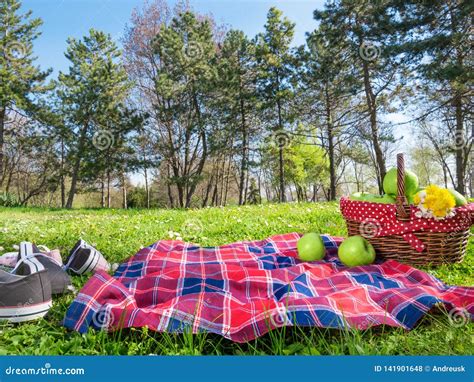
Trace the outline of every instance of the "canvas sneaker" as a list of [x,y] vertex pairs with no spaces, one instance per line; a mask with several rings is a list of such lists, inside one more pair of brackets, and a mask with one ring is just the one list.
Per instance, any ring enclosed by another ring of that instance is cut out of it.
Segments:
[[48,270],[44,269],[24,276],[14,274],[0,270],[0,320],[6,320],[14,323],[27,321],[43,317],[48,312],[52,305],[51,290],[50,280],[48,276]]
[[108,272],[111,267],[102,254],[96,249],[83,240],[81,238],[75,245],[71,251],[66,263],[65,268],[76,274],[81,275],[90,272],[94,272],[101,270]]
[[70,277],[63,268],[61,263],[53,258],[48,256],[41,252],[37,246],[29,242],[21,242],[19,250],[18,261],[12,272],[14,274],[24,276],[29,275],[44,270],[48,270],[48,276],[50,280],[52,294],[61,294],[66,292],[71,288],[72,284]]

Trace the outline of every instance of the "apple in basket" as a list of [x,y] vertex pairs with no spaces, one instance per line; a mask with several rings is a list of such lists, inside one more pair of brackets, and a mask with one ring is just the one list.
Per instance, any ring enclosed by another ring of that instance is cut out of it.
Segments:
[[360,192],[356,192],[358,193],[355,193],[350,196],[350,200],[362,201],[374,203],[390,204],[395,203],[395,199],[393,196],[385,194],[381,196],[368,193]]
[[396,202],[395,198],[390,195],[385,194],[381,196],[379,195],[374,195],[366,196],[364,200],[368,202],[377,203],[388,204],[392,204]]
[[312,232],[304,235],[298,240],[297,245],[298,258],[303,261],[315,261],[320,260],[324,258],[326,252],[323,240],[319,234]]
[[353,193],[350,197],[351,200],[362,201],[366,201],[366,198],[370,196],[371,196],[371,194],[364,192],[355,192],[357,193]]
[[[397,169],[392,167],[386,174],[383,180],[383,188],[386,194],[389,194],[394,196],[397,195]],[[416,174],[409,170],[405,170],[405,195],[409,198],[413,196],[417,192],[419,184],[418,178]]]
[[456,203],[456,207],[463,206],[467,204],[468,203],[465,197],[454,189],[448,189],[448,190],[454,198]]
[[370,264],[374,262],[376,257],[376,253],[374,247],[364,238],[360,236],[350,236],[341,243],[338,249],[338,255],[340,260],[344,265],[349,266],[355,266],[366,265]]

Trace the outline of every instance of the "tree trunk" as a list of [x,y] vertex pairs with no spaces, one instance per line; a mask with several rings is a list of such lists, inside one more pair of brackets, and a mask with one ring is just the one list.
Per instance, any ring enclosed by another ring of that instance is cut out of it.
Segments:
[[377,167],[377,181],[380,194],[383,194],[383,179],[386,173],[386,167],[382,149],[380,144],[379,133],[377,123],[377,117],[376,98],[373,92],[372,86],[370,82],[370,75],[367,61],[363,61],[364,87],[365,88],[366,100],[370,118],[371,136],[373,146],[374,150]]
[[464,154],[464,131],[463,120],[462,103],[461,96],[458,94],[455,99],[455,115],[456,121],[455,138],[456,148],[455,146],[456,178],[456,190],[460,193],[464,195],[466,190],[465,179],[466,170]]
[[[280,202],[285,202],[286,200],[285,192],[284,171],[284,166],[283,147],[280,143],[279,146],[279,176],[280,198]],[[278,120],[279,130],[282,131],[283,129],[283,124],[281,112],[281,105],[280,100],[277,101],[278,115]]]
[[224,206],[227,205],[227,201],[230,183],[230,174],[232,166],[232,155],[229,156],[229,161],[226,174],[226,182],[224,196]]
[[336,174],[334,152],[334,141],[332,120],[330,99],[328,91],[327,84],[325,89],[326,97],[326,121],[327,127],[328,149],[329,161],[330,183],[329,200],[336,200]]
[[105,208],[105,182],[103,176],[101,179],[101,208]]
[[74,197],[76,192],[77,183],[79,175],[80,166],[82,159],[83,152],[85,143],[87,128],[88,130],[88,123],[86,122],[83,126],[81,130],[79,139],[78,148],[73,169],[72,177],[71,181],[71,185],[68,198],[66,205],[66,208],[71,209],[73,204]]
[[203,200],[202,204],[202,208],[206,207],[209,199],[209,197],[213,182],[214,174],[211,174],[211,176],[206,187],[206,189]]
[[[462,90],[457,87],[452,91],[455,95],[454,101],[456,125],[455,134],[455,151],[456,173],[456,191],[464,195],[466,191],[466,185],[465,181],[468,158],[467,159],[468,152],[465,153],[466,145],[464,137],[463,111]],[[450,13],[451,29],[453,34],[459,33],[460,29],[458,26],[458,20],[455,13],[453,11],[450,7]],[[459,68],[463,68],[463,54],[461,49],[457,48],[456,51],[456,62]],[[457,86],[462,85],[458,83]]]
[[[207,160],[208,151],[207,144],[207,138],[204,124],[202,120],[200,107],[196,95],[193,91],[193,100],[194,108],[196,113],[198,125],[200,129],[200,137],[202,141],[202,152],[201,157],[199,160],[197,168],[195,172],[195,176],[199,176],[203,173],[204,166]],[[191,201],[192,197],[196,190],[198,182],[194,180],[186,195],[186,203],[185,207],[188,208],[191,206]]]
[[448,178],[446,168],[442,165],[441,165],[443,173],[443,179],[445,188],[448,188]]
[[122,194],[122,207],[123,209],[127,209],[127,190],[126,177],[124,173],[123,172],[121,176]]
[[317,189],[315,184],[313,184],[312,191],[312,193],[311,202],[315,202],[316,200]]
[[65,153],[64,140],[65,139],[61,138],[61,174],[60,179],[61,199],[61,208],[65,208],[66,202],[65,178],[64,164],[65,160]]
[[111,176],[109,168],[107,171],[107,208],[111,208]]
[[170,180],[171,173],[170,169],[170,165],[171,164],[167,163],[167,189],[168,197],[170,204],[170,208],[174,208],[174,200],[171,187]]
[[242,153],[241,168],[239,188],[239,205],[245,204],[245,193],[246,181],[248,169],[248,132],[246,124],[246,118],[244,101],[241,94],[240,104],[241,120],[242,120],[241,124],[242,132]]
[[211,206],[217,206],[218,202],[218,189],[220,174],[220,167],[218,164],[216,167],[215,182],[213,186],[213,191],[211,199]]
[[5,120],[6,110],[3,106],[0,109],[0,188],[2,187],[4,178],[4,147],[5,141],[4,143],[5,128],[4,130]]
[[150,192],[148,178],[148,174],[147,167],[145,167],[144,170],[145,185],[146,195],[146,205],[147,209],[150,209]]
[[226,159],[227,159],[225,155],[223,155],[222,167],[220,183],[219,188],[219,200],[218,202],[221,207],[223,203],[223,197],[225,181],[226,173],[225,174],[226,166]]

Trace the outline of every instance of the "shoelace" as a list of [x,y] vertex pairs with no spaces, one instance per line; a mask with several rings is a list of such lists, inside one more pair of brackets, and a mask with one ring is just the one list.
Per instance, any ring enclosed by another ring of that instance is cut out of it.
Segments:
[[12,271],[12,273],[16,273],[15,272],[19,267],[22,264],[27,261],[31,259],[38,258],[36,257],[40,256],[44,257],[53,262],[61,268],[65,269],[63,268],[65,267],[61,264],[55,259],[43,253],[32,253],[34,254],[27,255],[23,257],[18,260],[16,265]]

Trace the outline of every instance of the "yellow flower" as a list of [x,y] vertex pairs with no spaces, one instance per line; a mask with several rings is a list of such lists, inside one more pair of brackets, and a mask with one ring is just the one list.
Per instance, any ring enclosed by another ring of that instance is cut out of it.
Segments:
[[421,201],[421,199],[419,195],[419,193],[417,193],[414,197],[414,203],[415,205],[419,205]]
[[455,206],[455,200],[451,193],[446,189],[441,188],[435,185],[429,185],[426,189],[426,197],[424,203],[424,207],[432,212],[435,217],[442,218],[446,216]]

